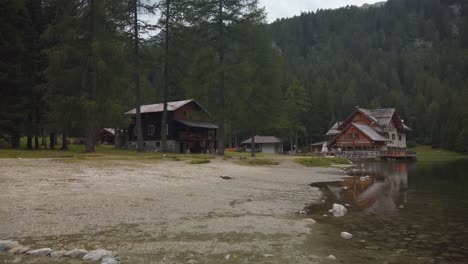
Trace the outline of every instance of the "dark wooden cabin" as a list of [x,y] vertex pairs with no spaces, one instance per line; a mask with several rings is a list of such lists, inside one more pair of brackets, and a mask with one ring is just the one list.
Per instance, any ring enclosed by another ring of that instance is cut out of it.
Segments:
[[[168,148],[169,152],[184,153],[206,153],[214,151],[216,147],[216,133],[218,126],[209,122],[210,116],[207,110],[200,105],[197,101],[192,99],[181,101],[169,102],[167,107],[168,115],[166,128]],[[163,110],[163,103],[147,105],[141,105],[142,126],[143,136],[145,143],[145,148],[158,150],[161,146],[161,122]],[[131,116],[131,123],[128,130],[129,142],[136,142],[136,109],[132,109],[124,114]]]

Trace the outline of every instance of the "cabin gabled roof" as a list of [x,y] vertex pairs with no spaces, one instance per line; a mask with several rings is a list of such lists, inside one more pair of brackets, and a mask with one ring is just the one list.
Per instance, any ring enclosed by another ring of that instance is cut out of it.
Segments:
[[342,123],[343,122],[336,122],[330,129],[326,134],[326,136],[333,136],[337,135],[341,133],[341,130],[338,129],[339,127]]
[[[385,138],[374,129],[374,128],[367,125],[355,123],[352,123],[352,127],[353,126],[359,130],[367,136],[373,141],[387,141],[389,140]],[[343,131],[344,132],[346,129],[343,130]]]
[[[279,138],[272,136],[260,136],[256,135],[254,138],[254,142],[257,144],[274,143],[281,143],[281,141]],[[250,138],[246,140],[242,142],[240,143],[242,144],[250,144],[251,142],[251,138]]]
[[[202,110],[208,114],[210,113],[200,104],[194,99],[187,99],[189,100],[176,101],[167,103],[167,110],[168,112],[175,111],[180,108],[190,103],[194,103],[199,106]],[[164,103],[157,103],[159,104],[143,105],[142,105],[140,109],[141,113],[152,113],[163,112],[164,107]],[[133,109],[124,113],[127,115],[135,115],[136,113],[136,109]]]
[[[405,125],[396,112],[395,108],[372,109],[360,108],[355,108],[357,109],[351,113],[343,122],[338,122],[328,131],[327,136],[330,132],[330,136],[336,135],[340,131],[348,125],[357,112],[361,113],[375,123],[379,127],[374,127],[379,133],[383,133],[383,129],[389,125],[392,119],[396,119],[395,120],[399,126],[405,130],[410,131],[411,129]],[[335,127],[337,123],[339,127]]]

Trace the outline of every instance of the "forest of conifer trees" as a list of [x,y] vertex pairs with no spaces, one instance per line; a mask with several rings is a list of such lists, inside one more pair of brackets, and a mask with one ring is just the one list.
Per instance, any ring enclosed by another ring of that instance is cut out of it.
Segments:
[[220,126],[218,142],[227,147],[254,134],[278,135],[287,141],[293,140],[303,147],[323,139],[325,133],[333,123],[344,118],[357,106],[371,108],[394,107],[413,131],[409,138],[414,142],[464,152],[468,150],[468,39],[468,2],[461,0],[390,0],[382,7],[347,7],[334,10],[321,10],[279,20],[269,24],[265,21],[266,13],[257,0],[169,0],[155,1],[133,0],[118,1],[104,0],[5,0],[0,3],[0,147],[20,147],[20,138],[27,138],[27,149],[42,148],[42,138],[62,136],[65,143],[67,137],[86,138],[86,151],[92,152],[97,129],[104,127],[127,128],[128,120],[122,113],[139,105],[195,98],[211,112],[213,120]]

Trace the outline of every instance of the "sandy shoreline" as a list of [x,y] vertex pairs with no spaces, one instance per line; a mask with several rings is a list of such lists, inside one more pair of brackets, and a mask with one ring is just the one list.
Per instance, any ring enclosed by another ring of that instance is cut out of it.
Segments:
[[[335,180],[343,176],[335,168],[305,168],[286,159],[278,166],[255,167],[238,165],[232,162],[218,159],[204,165],[190,165],[184,162],[168,161],[140,162],[120,160],[98,161],[70,161],[59,159],[2,159],[0,165],[0,239],[14,239],[37,248],[44,246],[60,249],[84,248],[88,249],[103,248],[117,251],[123,263],[186,263],[191,259],[203,263],[221,263],[228,254],[232,263],[299,263],[328,262],[324,257],[301,251],[301,244],[310,237],[311,223],[295,213],[309,204],[321,201],[321,193],[316,189],[307,185],[313,182]],[[234,180],[222,180],[219,175],[231,176]],[[0,256],[10,263],[14,258]]]

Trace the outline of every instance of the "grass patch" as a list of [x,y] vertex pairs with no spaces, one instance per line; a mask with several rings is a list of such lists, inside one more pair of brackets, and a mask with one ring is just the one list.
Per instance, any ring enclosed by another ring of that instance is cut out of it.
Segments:
[[258,166],[277,165],[281,164],[280,163],[279,161],[262,158],[242,158],[239,163],[243,165]]
[[295,159],[296,162],[304,166],[309,167],[327,167],[338,164],[350,164],[352,163],[348,160],[344,158],[334,157],[308,157],[306,158],[299,158]]
[[463,159],[468,159],[468,155],[466,155],[459,153],[442,149],[437,149],[430,146],[421,145],[417,145],[419,146],[409,149],[412,151],[416,152],[418,162],[443,162],[456,160]]
[[204,164],[209,163],[212,161],[209,159],[194,159],[189,162],[191,164]]

